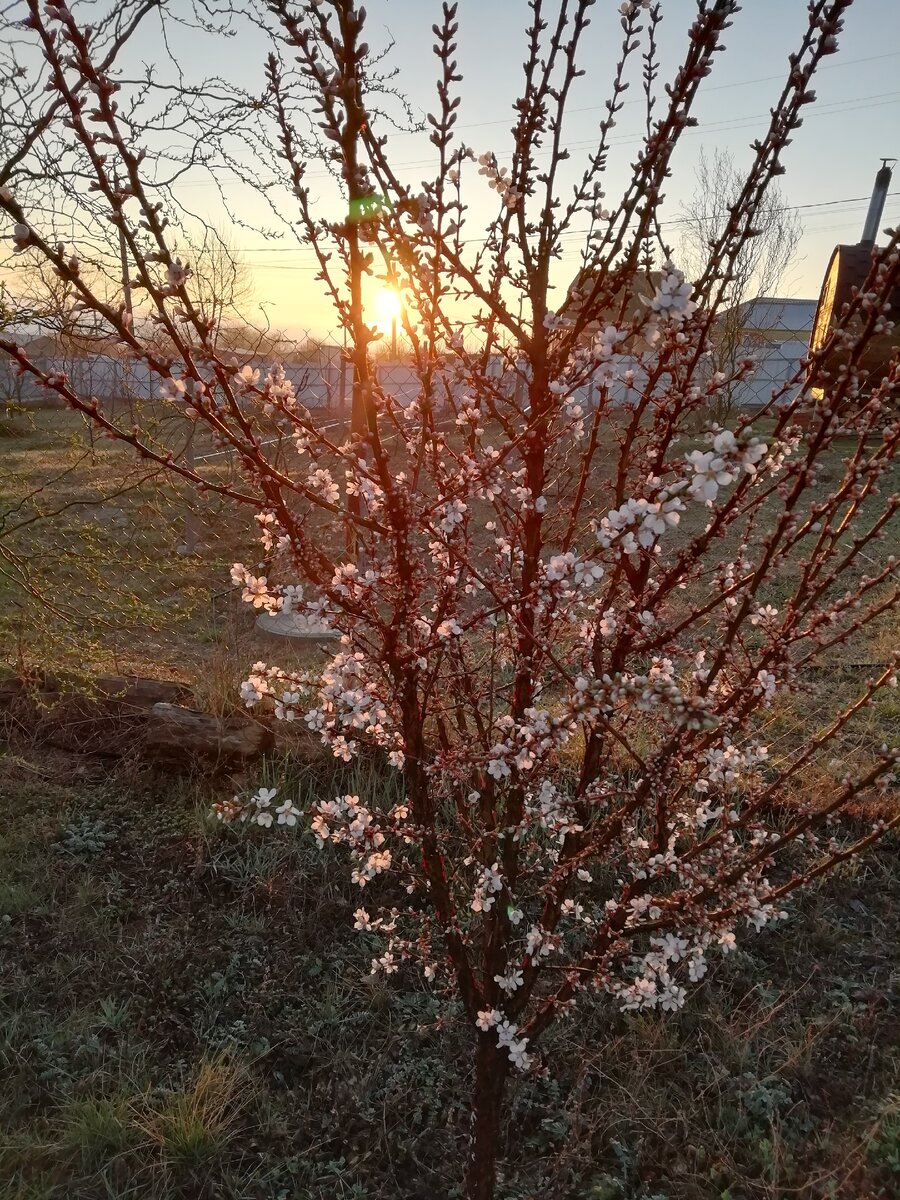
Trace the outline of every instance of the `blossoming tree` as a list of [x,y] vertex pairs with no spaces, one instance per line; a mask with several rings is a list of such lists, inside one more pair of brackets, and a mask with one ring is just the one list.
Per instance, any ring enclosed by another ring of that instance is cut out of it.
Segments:
[[[236,563],[231,576],[249,604],[275,612],[286,600],[340,631],[341,647],[320,673],[256,663],[241,690],[245,704],[317,730],[329,752],[346,762],[371,746],[403,777],[403,803],[368,807],[355,795],[325,796],[309,816],[316,839],[344,846],[361,897],[354,926],[384,939],[372,972],[419,970],[462,1009],[473,1044],[472,1131],[465,1186],[470,1200],[492,1197],[506,1078],[541,1067],[541,1035],[603,992],[630,1010],[677,1011],[713,956],[785,916],[789,894],[877,840],[892,821],[842,827],[839,816],[895,784],[897,750],[878,744],[811,798],[802,783],[896,676],[890,660],[786,753],[766,750],[768,711],[808,686],[810,668],[898,604],[895,562],[879,549],[900,500],[878,490],[900,443],[896,361],[879,387],[867,390],[856,367],[869,339],[886,328],[886,303],[900,276],[896,237],[874,256],[870,277],[826,345],[760,413],[696,439],[687,434],[750,363],[726,376],[707,367],[709,336],[740,253],[806,103],[816,66],[835,49],[849,0],[813,0],[738,197],[712,242],[705,269],[690,283],[670,260],[659,222],[673,150],[739,5],[732,0],[700,0],[663,103],[657,93],[660,4],[625,2],[616,15],[622,45],[597,143],[566,194],[565,120],[593,2],[531,0],[523,91],[516,103],[510,161],[474,152],[457,139],[456,4],[444,3],[434,27],[438,101],[429,123],[436,164],[429,178],[411,188],[391,164],[370,97],[377,59],[363,41],[364,11],[351,0],[259,0],[245,13],[274,40],[260,98],[196,86],[190,98],[270,144],[299,240],[317,255],[320,281],[346,331],[355,384],[352,429],[334,439],[301,404],[279,363],[247,368],[218,352],[192,290],[191,268],[173,253],[152,135],[136,116],[142,100],[115,70],[124,26],[89,28],[62,2],[25,0],[23,29],[48,98],[0,175],[16,249],[43,256],[158,380],[161,399],[229,451],[244,474],[240,486],[207,477],[137,428],[122,428],[63,376],[45,374],[11,338],[0,338],[5,353],[107,433],[198,487],[224,493],[253,512],[266,553],[280,557],[288,587]],[[77,245],[62,245],[50,210],[32,217],[16,187],[16,172],[61,120],[91,185],[91,214],[121,232],[141,306],[134,321],[86,284]],[[403,404],[380,385],[363,300],[368,275],[397,287],[419,390]],[[633,67],[641,77],[648,131],[620,200],[603,198],[610,138]],[[342,185],[346,216],[318,217],[305,176],[310,134],[299,123],[312,110],[320,148]],[[220,817],[291,827],[302,816],[291,798],[268,789],[220,805]],[[585,226],[581,272],[551,303],[561,239]],[[471,240],[464,196],[479,186],[496,191],[496,210],[483,238]],[[798,430],[799,383],[823,387],[826,398]],[[836,479],[820,475],[838,433],[850,441]],[[380,903],[382,875],[400,881],[403,903]],[[261,420],[281,431],[276,455]]]

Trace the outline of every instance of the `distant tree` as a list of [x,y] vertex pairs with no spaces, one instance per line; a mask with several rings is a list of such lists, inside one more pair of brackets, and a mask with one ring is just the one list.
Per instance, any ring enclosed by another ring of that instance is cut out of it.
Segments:
[[207,226],[201,241],[193,240],[181,256],[190,263],[192,274],[192,293],[202,318],[211,327],[216,344],[251,346],[259,337],[259,331],[252,328],[248,308],[254,293],[254,287],[247,265],[235,250],[227,232],[211,224]]
[[[753,299],[777,296],[778,287],[794,258],[802,233],[802,223],[795,209],[789,206],[781,189],[773,183],[763,197],[742,246],[723,282],[722,299],[709,347],[713,369],[734,377],[740,362],[765,344],[752,333]],[[690,278],[702,273],[721,228],[727,222],[741,194],[745,178],[730,152],[716,149],[711,158],[701,150],[693,195],[680,213],[684,226],[680,244],[683,267]],[[739,380],[722,388],[716,406],[716,419],[725,420],[730,412]]]
[[[16,266],[7,283],[0,286],[0,326],[22,343],[37,342],[43,349],[39,356],[44,366],[54,363],[57,368],[71,369],[74,359],[82,357],[85,351],[101,343],[109,347],[109,330],[92,309],[79,304],[70,281],[62,277],[44,257],[29,251]],[[7,360],[3,363],[2,378],[3,399],[21,402],[31,381],[16,371]],[[86,266],[85,277],[96,292],[105,296],[107,280]]]
[[[404,182],[384,134],[385,73],[354,0],[206,0],[194,15],[214,39],[248,14],[273,45],[258,97],[209,81],[162,83],[162,119],[210,129],[201,162],[267,181],[260,195],[290,214],[288,228],[313,252],[353,362],[353,423],[346,438],[319,428],[276,361],[261,370],[217,349],[214,319],[172,246],[178,210],[162,176],[155,69],[137,84],[118,67],[114,24],[92,34],[60,0],[22,0],[34,100],[0,176],[5,186],[34,159],[69,205],[68,163],[74,159],[94,187],[81,211],[85,230],[120,229],[145,306],[170,346],[164,353],[83,278],[50,205],[29,209],[27,189],[0,193],[17,248],[41,253],[104,324],[153,374],[176,420],[205,428],[241,470],[239,483],[203,473],[131,424],[118,424],[66,377],[46,372],[3,334],[0,347],[18,366],[141,457],[252,512],[265,554],[283,555],[297,583],[279,585],[238,563],[231,575],[248,604],[274,611],[288,601],[311,621],[326,617],[344,640],[324,669],[297,673],[257,662],[241,689],[248,706],[307,722],[340,761],[369,751],[400,774],[403,798],[369,806],[352,794],[323,797],[308,815],[315,838],[344,848],[361,895],[353,923],[373,947],[373,973],[421,972],[471,1037],[472,1116],[464,1187],[469,1200],[492,1198],[509,1076],[539,1070],[547,1030],[607,994],[629,1012],[675,1012],[716,955],[783,917],[791,894],[872,844],[899,821],[873,812],[860,829],[840,825],[849,804],[862,811],[896,783],[898,749],[870,740],[866,711],[896,679],[896,657],[839,696],[797,745],[768,751],[769,708],[809,688],[809,671],[900,603],[895,561],[879,548],[900,501],[878,488],[900,445],[900,423],[884,426],[881,400],[900,378],[896,360],[872,395],[860,398],[856,366],[900,277],[897,237],[876,255],[866,285],[827,344],[803,368],[828,390],[800,442],[794,401],[764,405],[765,437],[741,417],[728,429],[709,427],[706,448],[687,449],[682,436],[743,372],[706,368],[722,309],[733,304],[786,147],[809,102],[814,71],[835,49],[850,0],[810,0],[782,88],[744,176],[687,283],[658,233],[673,154],[739,5],[733,0],[699,0],[673,77],[657,90],[660,4],[627,0],[619,10],[621,49],[597,143],[574,176],[564,173],[572,86],[590,59],[584,35],[598,7],[585,0],[533,1],[508,161],[458,142],[457,5],[443,3],[434,28],[438,96],[429,122],[435,162],[425,181]],[[376,283],[396,285],[418,392],[401,404],[378,381],[364,295]],[[632,66],[644,70],[647,134],[621,197],[603,201],[609,142]],[[301,819],[290,795],[261,790],[218,805],[220,817],[278,829]],[[583,228],[581,287],[552,306],[552,273],[569,237]],[[333,171],[342,198],[319,209],[305,175],[310,157]],[[473,230],[467,198],[477,186],[494,192],[488,229]],[[835,478],[819,470],[838,433],[853,438]],[[493,365],[498,350],[520,370],[521,388],[505,389]],[[851,733],[864,751],[830,774],[828,765]],[[845,346],[850,367],[827,381],[829,353]],[[811,796],[802,779],[816,765],[827,781]],[[284,434],[273,450],[259,411]],[[174,21],[188,7],[158,5]],[[566,1045],[578,1047],[577,1016]]]

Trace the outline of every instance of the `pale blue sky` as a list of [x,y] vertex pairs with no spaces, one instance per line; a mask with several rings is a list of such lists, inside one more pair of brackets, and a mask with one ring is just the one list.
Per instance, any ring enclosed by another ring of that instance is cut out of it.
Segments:
[[[800,207],[805,232],[795,261],[782,283],[782,294],[815,297],[831,250],[836,241],[857,241],[880,157],[900,157],[900,0],[858,0],[849,15],[838,54],[830,58],[814,84],[818,98],[786,154],[782,186],[788,203]],[[806,21],[806,0],[746,0],[695,110],[701,126],[686,135],[677,153],[665,214],[676,221],[680,206],[693,190],[693,172],[700,149],[728,149],[739,163],[750,160],[749,142],[761,132],[785,74],[788,51],[798,42]],[[462,138],[478,152],[492,148],[503,163],[508,148],[511,106],[520,86],[528,9],[524,0],[459,0],[459,62],[463,78],[458,129]],[[399,68],[398,85],[418,111],[433,106],[435,69],[431,26],[441,12],[438,0],[368,0],[368,41],[376,47],[393,37],[396,44],[388,61]],[[267,299],[274,324],[296,330],[329,322],[315,289],[309,251],[274,246],[243,230],[235,239],[253,273],[257,299]],[[588,70],[573,92],[568,139],[575,170],[596,133],[621,37],[617,16],[618,0],[597,0],[583,64]],[[638,142],[642,110],[639,102],[623,109],[614,137],[606,190],[611,201],[623,185]],[[694,0],[663,0],[662,46],[664,79],[670,76],[684,45],[688,22],[696,9]],[[425,135],[392,135],[391,150],[400,175],[412,184],[431,174],[432,150]],[[216,69],[257,90],[263,45],[223,42]],[[478,180],[469,194],[472,217],[488,217],[495,197]],[[900,168],[885,213],[882,226],[900,221]],[[252,216],[253,196],[240,191],[232,197],[239,213]],[[571,277],[577,265],[574,238],[560,275]],[[312,165],[309,180],[321,186],[323,201],[328,197],[328,180]],[[668,231],[677,244],[676,224]],[[639,97],[636,77],[631,92]]]

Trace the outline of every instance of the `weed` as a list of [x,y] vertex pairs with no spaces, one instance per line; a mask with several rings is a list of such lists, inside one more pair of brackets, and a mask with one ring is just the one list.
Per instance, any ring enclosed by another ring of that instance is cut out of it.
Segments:
[[111,1032],[120,1032],[127,1026],[130,1010],[129,1000],[118,1000],[113,997],[103,997],[99,1002],[99,1012],[94,1023],[96,1029]]
[[285,840],[277,841],[270,838],[263,841],[244,841],[236,853],[231,846],[212,859],[211,869],[224,880],[241,889],[270,886],[284,872],[294,855],[293,847]]
[[107,827],[102,819],[91,817],[85,814],[76,819],[73,823],[62,830],[59,840],[53,847],[59,854],[77,862],[88,862],[103,855],[109,843],[115,840],[117,835]]
[[181,1089],[157,1096],[146,1095],[134,1109],[133,1122],[165,1163],[178,1167],[197,1168],[224,1151],[239,1121],[246,1112],[253,1092],[248,1073],[224,1053],[214,1058],[202,1060],[192,1080]]
[[[375,942],[352,928],[359,897],[336,853],[297,828],[275,838],[204,823],[212,788],[201,777],[179,785],[118,778],[99,790],[55,789],[4,760],[1,791],[13,801],[0,846],[4,872],[22,902],[0,932],[4,982],[0,998],[0,1195],[26,1200],[310,1200],[451,1197],[467,1132],[467,1029],[439,995],[412,974],[374,981],[368,972]],[[801,899],[795,922],[775,938],[762,933],[712,969],[688,1007],[675,1017],[625,1016],[603,998],[585,999],[577,1012],[579,1055],[573,1053],[573,1025],[555,1026],[541,1050],[547,1074],[515,1080],[502,1200],[720,1200],[886,1199],[896,1191],[899,1135],[896,1095],[900,1056],[895,946],[900,937],[897,853],[887,844],[862,867],[822,882]],[[297,763],[277,756],[264,764],[258,780],[290,793],[299,807],[341,792],[397,795],[397,780],[371,767]],[[54,845],[46,839],[47,812],[58,813],[65,831]]]
[[869,1145],[869,1154],[873,1162],[888,1178],[896,1183],[900,1180],[900,1096],[891,1096],[879,1120],[875,1134]]
[[112,1157],[121,1154],[136,1142],[136,1132],[130,1118],[127,1101],[117,1098],[110,1099],[91,1096],[70,1101],[59,1113],[59,1127],[64,1145],[76,1152],[84,1169],[96,1170]]
[[38,905],[42,897],[41,888],[30,882],[22,882],[4,878],[0,883],[0,919],[8,922],[12,917],[24,912]]

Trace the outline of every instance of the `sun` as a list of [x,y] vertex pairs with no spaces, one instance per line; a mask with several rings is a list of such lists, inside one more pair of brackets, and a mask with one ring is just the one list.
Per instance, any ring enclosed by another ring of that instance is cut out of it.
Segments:
[[376,327],[383,336],[390,339],[391,352],[395,357],[397,353],[398,324],[402,311],[401,299],[397,290],[390,287],[383,287],[375,295]]
[[379,290],[376,296],[375,305],[379,325],[384,328],[390,329],[392,322],[399,317],[401,309],[400,298],[396,290],[385,286]]

